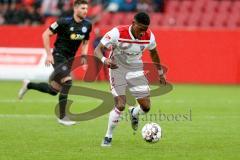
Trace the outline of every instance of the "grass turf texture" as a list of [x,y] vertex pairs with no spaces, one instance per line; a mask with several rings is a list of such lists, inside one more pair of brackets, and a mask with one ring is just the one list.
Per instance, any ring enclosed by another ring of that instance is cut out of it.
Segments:
[[[149,144],[143,141],[140,134],[140,129],[134,136],[130,126],[130,122],[125,119],[121,122],[115,131],[113,142],[111,148],[105,148],[99,147],[106,130],[108,119],[107,114],[99,118],[81,123],[75,126],[69,127],[63,126],[58,124],[54,115],[54,108],[59,98],[33,91],[28,92],[23,101],[18,101],[16,98],[17,92],[21,85],[21,82],[6,82],[0,81],[1,92],[0,97],[0,160],[47,160],[51,159],[74,160],[78,159],[89,160],[105,160],[158,159],[166,159],[170,160],[175,159],[182,160],[191,159],[212,159],[216,160],[221,159],[240,159],[240,130],[239,126],[240,100],[240,86],[214,86],[192,85],[174,85],[174,89],[166,95],[152,98],[152,107],[150,114],[158,113],[159,109],[166,114],[188,114],[191,108],[191,120],[179,120],[181,121],[165,120],[158,121],[164,132],[163,139],[159,142],[155,144]],[[74,100],[72,111],[77,112],[84,112],[90,110],[102,101],[79,96],[70,96],[70,99]],[[107,91],[109,87],[107,83],[79,83],[78,81],[77,85],[88,86],[102,90]],[[147,123],[142,116],[141,127]]]

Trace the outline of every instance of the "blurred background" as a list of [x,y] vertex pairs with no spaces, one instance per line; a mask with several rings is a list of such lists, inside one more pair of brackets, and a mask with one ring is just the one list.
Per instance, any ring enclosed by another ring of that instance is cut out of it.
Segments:
[[[89,55],[93,55],[93,50],[99,42],[102,36],[110,29],[118,25],[122,25],[131,24],[134,14],[139,11],[144,11],[150,14],[151,20],[150,28],[155,34],[162,62],[168,69],[167,77],[169,81],[176,83],[196,83],[219,84],[240,84],[240,29],[240,0],[91,0],[89,10],[88,17],[93,23],[93,31],[91,37],[91,44],[89,50]],[[72,6],[73,0],[1,0],[0,9],[0,79],[21,79],[26,78],[38,80],[41,79],[46,79],[51,70],[44,67],[44,60],[45,56],[42,43],[41,35],[44,30],[59,17],[72,16]],[[84,73],[84,68],[80,67],[74,71],[73,76],[78,80],[82,80]],[[93,74],[97,72],[98,65],[94,60],[90,60],[91,69]],[[106,71],[102,71],[97,80],[104,80],[108,79]],[[144,54],[144,61],[150,61],[148,53]]]
[[[152,20],[152,26],[179,27],[196,27],[201,28],[205,27],[224,28],[236,28],[240,26],[239,18],[240,2],[239,0],[90,0],[89,18],[102,25],[114,25],[131,23],[132,15],[138,11],[144,11],[150,13]],[[44,25],[52,21],[58,17],[71,16],[72,14],[72,6],[73,0],[1,0],[0,9],[0,24],[5,25]]]

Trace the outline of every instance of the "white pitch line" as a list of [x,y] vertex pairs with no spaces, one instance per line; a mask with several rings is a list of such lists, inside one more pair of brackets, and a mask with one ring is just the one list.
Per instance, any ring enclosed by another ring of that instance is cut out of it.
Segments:
[[52,119],[56,118],[55,116],[51,115],[43,115],[37,114],[39,115],[35,114],[37,115],[31,114],[0,114],[0,118],[15,118],[26,119],[24,118],[29,119],[27,118],[34,119]]
[[[57,98],[56,100],[52,99],[53,100],[39,99],[26,99],[22,100],[14,99],[0,99],[0,103],[58,103],[58,102]],[[195,102],[200,103],[206,103],[206,102],[205,100],[192,100],[186,101],[188,100],[182,100],[178,99],[174,100],[166,99],[168,100],[159,100],[160,103],[167,104],[173,104],[171,103],[178,104],[182,104],[186,103],[190,104],[194,104]],[[99,99],[89,99],[80,97],[82,98],[77,99],[79,100],[69,98],[69,100],[71,100],[75,103],[81,103],[92,102],[99,101],[100,104],[101,102],[101,100]],[[218,103],[233,104],[240,103],[240,101],[232,100],[211,100],[213,101],[208,101],[207,103]],[[155,100],[154,98],[153,100]]]
[[[53,120],[55,119],[56,121],[57,117],[53,115],[34,114],[0,114],[0,119],[38,119]],[[192,121],[199,121],[199,117],[200,118],[204,120],[209,119],[214,120],[226,118],[237,119],[235,120],[239,119],[239,116],[237,115],[222,116],[220,117],[209,115],[201,115],[203,116],[198,115],[194,115]],[[177,122],[175,121],[169,121],[165,120],[162,122]],[[195,128],[198,126],[194,126]],[[179,122],[181,122],[180,120]]]
[[40,103],[38,102],[44,103],[48,103],[57,102],[57,100],[23,100],[9,99],[2,99],[1,98],[0,103]]
[[[26,99],[22,100],[14,99],[0,99],[0,103],[18,103],[16,102],[25,103],[49,103],[58,102],[58,100],[50,100],[42,99],[44,100],[36,99],[32,100],[28,99],[24,100]],[[163,100],[160,102],[165,103],[183,103],[187,101],[182,100]],[[83,102],[92,102],[93,100],[93,99],[82,99],[76,100],[76,99],[72,101],[80,103]],[[95,102],[95,100],[96,100],[100,102],[102,101],[98,99],[94,99]],[[71,98],[70,99],[71,101]]]
[[[32,100],[25,100],[9,99],[0,99],[0,103],[56,103],[59,101],[57,100],[42,100],[38,99]],[[79,103],[86,102],[91,102],[94,100],[84,99],[81,99],[77,100],[73,100],[71,101]],[[69,100],[71,100],[70,98]]]

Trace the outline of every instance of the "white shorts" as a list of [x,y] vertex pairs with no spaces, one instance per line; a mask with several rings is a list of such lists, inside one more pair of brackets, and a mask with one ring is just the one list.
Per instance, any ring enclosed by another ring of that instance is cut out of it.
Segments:
[[109,69],[111,91],[114,97],[122,95],[126,95],[126,89],[128,88],[131,94],[137,99],[149,96],[150,94],[150,89],[148,83],[148,81],[145,76],[144,73],[143,69],[127,69],[122,66],[117,66],[120,68],[114,69]]

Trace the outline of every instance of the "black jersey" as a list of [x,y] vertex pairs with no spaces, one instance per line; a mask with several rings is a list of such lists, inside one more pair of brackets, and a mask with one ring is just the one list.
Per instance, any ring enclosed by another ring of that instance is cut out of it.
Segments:
[[66,18],[61,18],[52,24],[49,28],[53,33],[57,33],[57,38],[54,44],[55,48],[54,47],[54,51],[64,55],[70,56],[74,56],[80,45],[83,40],[89,40],[89,35],[92,29],[92,25],[90,21],[84,19],[79,23],[76,22],[73,17],[68,17]]

